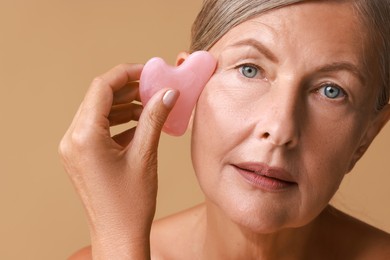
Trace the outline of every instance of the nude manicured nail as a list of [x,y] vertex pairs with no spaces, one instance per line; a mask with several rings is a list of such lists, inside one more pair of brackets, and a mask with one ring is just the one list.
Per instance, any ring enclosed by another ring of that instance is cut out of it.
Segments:
[[176,102],[177,99],[179,95],[178,91],[173,90],[169,90],[164,94],[163,98],[163,102],[166,107],[169,108],[173,107],[173,106]]

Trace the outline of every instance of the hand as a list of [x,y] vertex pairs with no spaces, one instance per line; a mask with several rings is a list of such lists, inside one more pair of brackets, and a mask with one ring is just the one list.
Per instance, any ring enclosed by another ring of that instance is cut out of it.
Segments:
[[[94,259],[146,259],[150,257],[149,234],[155,212],[157,191],[157,150],[162,127],[179,94],[178,91],[165,89],[161,90],[155,94],[145,107],[135,101],[139,100],[138,82],[143,66],[139,65],[124,64],[118,66],[106,73],[94,79],[70,127],[64,136],[59,147],[60,156],[67,171],[81,199],[86,210],[91,235],[92,251]],[[112,137],[110,133],[110,126],[125,123],[132,120],[138,121],[137,126],[122,133]]]

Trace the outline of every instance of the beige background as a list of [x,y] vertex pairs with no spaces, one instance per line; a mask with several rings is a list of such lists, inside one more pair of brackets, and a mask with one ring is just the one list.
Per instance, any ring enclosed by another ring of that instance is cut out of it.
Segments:
[[[88,233],[82,207],[58,159],[56,146],[70,122],[92,78],[120,62],[144,62],[153,56],[160,56],[173,63],[177,52],[187,49],[191,23],[200,7],[201,1],[162,0],[125,1],[93,0],[0,0],[0,85],[1,143],[0,170],[0,259],[65,259],[73,250],[88,244]],[[390,232],[389,185],[390,181],[389,158],[390,130],[388,125],[364,158],[347,178],[335,200],[336,205],[380,228]],[[164,135],[160,146],[160,185],[157,218],[195,204],[203,199],[194,178],[189,158],[189,134],[179,139]]]

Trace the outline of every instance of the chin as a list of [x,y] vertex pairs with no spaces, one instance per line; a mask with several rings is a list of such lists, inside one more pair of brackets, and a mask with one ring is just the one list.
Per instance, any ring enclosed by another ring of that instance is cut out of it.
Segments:
[[258,208],[256,209],[244,207],[238,207],[228,212],[226,212],[231,220],[233,222],[239,226],[249,231],[256,233],[267,234],[277,232],[289,226],[290,219],[286,213],[279,211],[275,212],[275,209],[271,209],[264,207]]
[[302,227],[311,222],[318,214],[311,212],[313,214],[302,214],[305,212],[300,212],[297,206],[293,206],[293,203],[276,203],[276,201],[242,200],[237,196],[232,196],[230,200],[224,199],[222,203],[218,203],[216,204],[219,209],[219,213],[224,215],[224,218],[241,229],[248,233],[267,234],[275,233],[286,229]]

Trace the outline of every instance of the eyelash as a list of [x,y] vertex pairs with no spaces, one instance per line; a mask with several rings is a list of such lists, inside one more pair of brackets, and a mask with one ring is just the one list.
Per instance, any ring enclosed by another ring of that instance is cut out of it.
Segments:
[[[346,92],[343,88],[336,84],[331,82],[326,82],[321,84],[319,88],[317,88],[315,92],[320,94],[323,98],[325,98],[329,100],[340,101],[345,100],[348,96]],[[259,74],[261,75],[261,79],[266,80],[268,80],[267,79],[264,74],[264,70],[259,66],[255,64],[251,63],[246,63],[235,66],[235,70],[239,70],[239,73],[247,80],[252,80],[256,78]],[[325,95],[326,87],[330,87],[335,88],[339,90],[339,92],[336,97],[333,98]],[[243,70],[244,67],[251,67],[257,70],[257,72],[255,76],[251,77],[245,76],[242,70]],[[340,98],[339,95],[343,95]]]
[[[262,74],[264,74],[264,70],[259,66],[255,64],[251,63],[243,63],[245,64],[241,64],[234,67],[234,69],[239,70],[239,73],[244,77],[249,80],[254,79],[259,76],[259,74],[261,75],[261,79],[266,79],[266,77]],[[242,69],[245,67],[251,67],[256,69],[257,71],[256,75],[253,77],[248,77],[244,75]]]
[[[321,84],[319,88],[315,91],[325,98],[331,100],[335,100],[335,101],[339,100],[343,100],[348,97],[347,93],[345,92],[343,88],[338,85],[334,83],[328,82]],[[327,87],[330,87],[338,89],[339,93],[336,94],[338,95],[334,97],[334,98],[327,96],[325,92]],[[339,96],[342,95],[341,97]]]

